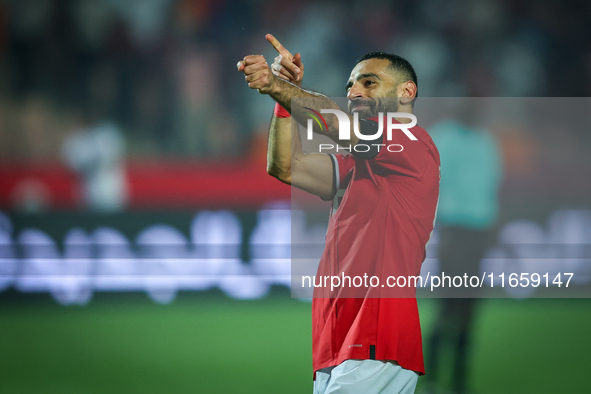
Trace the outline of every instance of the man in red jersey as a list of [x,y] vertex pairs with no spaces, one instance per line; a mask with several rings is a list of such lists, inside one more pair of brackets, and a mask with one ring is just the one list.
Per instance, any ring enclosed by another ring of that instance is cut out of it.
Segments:
[[[387,133],[384,125],[408,123],[417,93],[417,78],[412,66],[400,56],[381,53],[368,53],[356,64],[346,85],[349,113],[350,133],[339,132],[340,118],[325,111],[339,109],[336,104],[322,94],[302,89],[303,65],[299,54],[293,56],[271,34],[266,37],[280,54],[270,68],[262,56],[246,56],[237,66],[244,74],[250,88],[271,96],[278,104],[271,122],[268,152],[268,173],[280,180],[325,199],[334,199],[341,203],[330,217],[325,248],[318,270],[318,276],[376,277],[379,284],[366,282],[360,286],[341,284],[335,288],[315,287],[313,303],[313,367],[315,375],[314,393],[414,393],[419,374],[424,373],[420,324],[414,286],[407,285],[406,278],[418,276],[435,220],[439,189],[439,154],[429,135],[422,128],[414,126],[402,133],[400,128]],[[303,153],[298,131],[292,132],[290,116],[304,126],[310,115],[304,108],[323,114],[326,123],[314,125],[314,132],[326,135],[339,145],[350,147],[351,154]],[[367,136],[380,136],[368,143],[369,149],[354,149],[366,142]],[[384,114],[396,112],[398,118],[389,118]],[[297,98],[305,104],[293,104],[291,98]]]

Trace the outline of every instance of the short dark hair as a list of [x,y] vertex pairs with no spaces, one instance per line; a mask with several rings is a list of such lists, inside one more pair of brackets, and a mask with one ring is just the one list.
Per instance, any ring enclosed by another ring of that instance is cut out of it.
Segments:
[[417,87],[417,97],[418,95],[418,82],[416,73],[410,62],[400,56],[383,52],[369,52],[356,61],[356,65],[363,61],[371,59],[376,59],[389,60],[392,68],[401,74],[405,81],[410,80],[414,82]]

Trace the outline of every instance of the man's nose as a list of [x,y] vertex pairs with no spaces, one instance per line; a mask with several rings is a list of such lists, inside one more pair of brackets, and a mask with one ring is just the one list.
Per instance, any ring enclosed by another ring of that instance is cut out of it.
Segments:
[[348,90],[347,97],[349,100],[357,98],[361,98],[364,97],[363,91],[361,88],[360,84],[356,83]]

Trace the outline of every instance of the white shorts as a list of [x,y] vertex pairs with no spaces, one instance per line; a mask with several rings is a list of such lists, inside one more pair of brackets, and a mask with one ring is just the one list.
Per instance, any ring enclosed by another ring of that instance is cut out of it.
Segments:
[[314,386],[314,394],[394,394],[414,394],[419,375],[413,371],[405,369],[394,363],[375,360],[347,360],[337,366],[317,371]]

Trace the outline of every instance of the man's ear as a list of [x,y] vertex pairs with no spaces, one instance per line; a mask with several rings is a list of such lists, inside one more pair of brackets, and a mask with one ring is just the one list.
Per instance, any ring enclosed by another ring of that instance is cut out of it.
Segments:
[[416,97],[417,92],[417,88],[416,84],[412,81],[407,81],[400,84],[398,90],[400,102],[403,105],[407,105],[411,103]]

